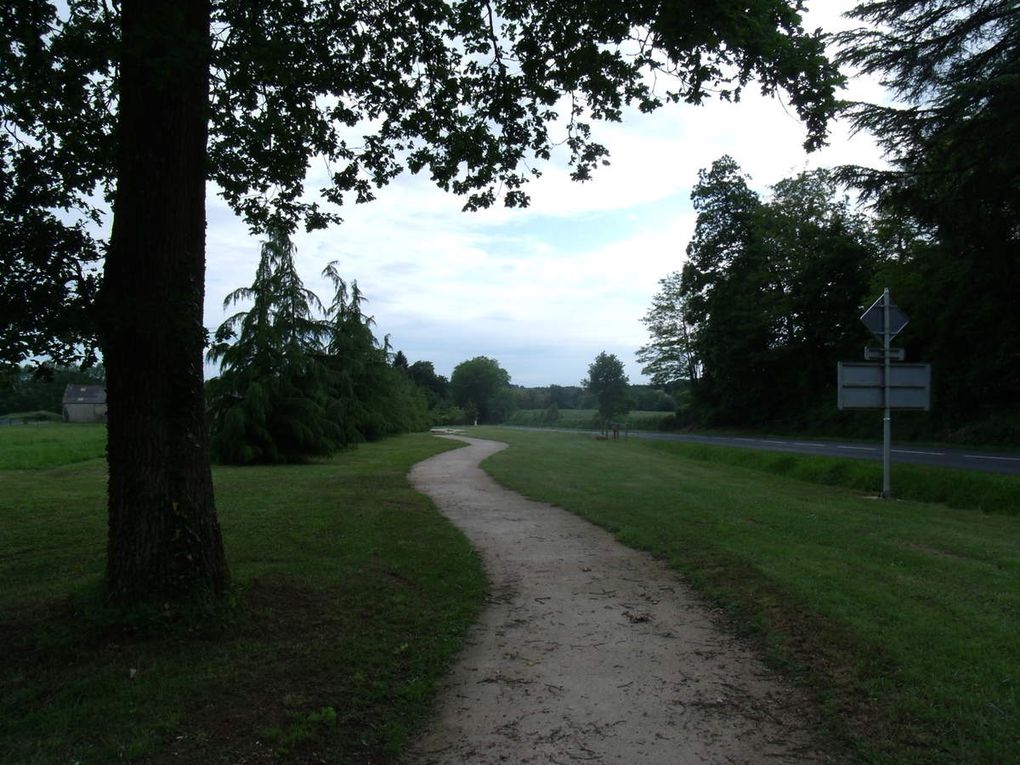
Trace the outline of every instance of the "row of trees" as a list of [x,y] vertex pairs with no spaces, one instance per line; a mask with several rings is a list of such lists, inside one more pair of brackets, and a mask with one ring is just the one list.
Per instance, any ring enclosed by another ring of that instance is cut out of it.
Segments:
[[450,384],[451,399],[458,409],[462,422],[496,423],[505,421],[517,410],[546,410],[546,422],[555,422],[559,409],[597,409],[602,424],[608,423],[634,408],[673,412],[676,402],[661,390],[648,386],[630,386],[619,357],[602,351],[588,368],[588,377],[578,386],[556,386],[528,388],[510,385],[510,376],[495,359],[482,356],[463,362],[454,369]]
[[[861,3],[852,14],[868,25],[840,36],[842,60],[864,72],[880,74],[895,98],[892,104],[850,104],[846,111],[856,127],[876,135],[890,164],[888,171],[851,167],[805,174],[778,183],[764,202],[752,192],[733,159],[723,158],[701,173],[692,197],[699,217],[683,270],[666,276],[645,319],[652,340],[638,354],[656,383],[689,383],[692,407],[686,414],[699,422],[752,426],[793,420],[814,404],[830,413],[835,407],[834,361],[858,358],[869,337],[856,320],[867,303],[887,286],[912,320],[898,340],[912,359],[933,364],[933,412],[920,426],[933,436],[1006,443],[1020,442],[1020,336],[1014,331],[1020,320],[1020,183],[1020,122],[1015,118],[1020,97],[1020,16],[1010,0],[960,4],[944,0]],[[868,206],[866,215],[854,211],[838,193],[836,182],[857,191]]]
[[229,317],[218,330],[207,358],[221,365],[221,374],[206,385],[211,419],[211,445],[214,458],[232,464],[296,462],[314,456],[326,456],[345,446],[395,433],[424,429],[429,424],[427,396],[403,369],[391,363],[388,339],[380,345],[372,332],[372,319],[363,313],[364,297],[355,281],[348,285],[332,262],[323,273],[335,288],[332,302],[326,308],[315,294],[304,287],[295,267],[293,246],[284,231],[274,229],[261,249],[261,257],[253,284],[230,293],[224,305],[250,301],[252,307]]
[[[544,410],[554,406],[559,410],[598,409],[597,397],[580,385],[572,386],[549,385],[533,387],[511,386],[510,394],[514,410]],[[659,386],[647,385],[628,385],[628,399],[633,410],[672,412],[676,409],[676,400]]]
[[733,159],[725,156],[700,173],[692,198],[698,217],[684,268],[665,277],[644,320],[653,340],[637,353],[654,383],[668,386],[690,381],[695,418],[713,424],[754,426],[795,418],[826,397],[831,404],[836,361],[858,357],[868,335],[857,318],[870,291],[878,263],[876,238],[867,217],[853,211],[828,171],[809,172],[776,184],[769,199],[759,199]]

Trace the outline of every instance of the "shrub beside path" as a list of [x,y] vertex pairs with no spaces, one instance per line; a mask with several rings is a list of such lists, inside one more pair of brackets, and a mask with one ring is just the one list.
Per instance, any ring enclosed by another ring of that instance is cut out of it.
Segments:
[[805,694],[784,684],[743,641],[724,631],[720,617],[688,588],[665,563],[620,544],[609,533],[561,509],[527,499],[498,485],[478,465],[506,444],[456,436],[470,446],[441,454],[415,465],[410,477],[466,535],[482,557],[490,583],[489,599],[457,663],[445,679],[431,723],[409,751],[406,761],[418,765],[465,763],[762,763],[832,762],[837,759],[816,732],[817,723]]

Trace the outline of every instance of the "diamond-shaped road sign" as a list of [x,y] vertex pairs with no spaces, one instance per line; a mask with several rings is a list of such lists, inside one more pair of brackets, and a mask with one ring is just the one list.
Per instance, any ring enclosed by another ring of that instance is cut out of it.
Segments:
[[[869,330],[879,338],[883,338],[885,332],[884,321],[885,308],[883,303],[885,295],[876,300],[874,304],[862,314],[861,320]],[[905,313],[889,298],[889,326],[888,330],[890,338],[896,335],[905,327],[909,320]]]

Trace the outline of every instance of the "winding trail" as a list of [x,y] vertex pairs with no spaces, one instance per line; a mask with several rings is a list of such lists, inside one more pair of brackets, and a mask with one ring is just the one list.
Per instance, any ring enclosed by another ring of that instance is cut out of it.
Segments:
[[628,763],[684,765],[688,763],[797,763],[834,761],[816,735],[805,696],[786,685],[739,640],[721,629],[721,621],[663,562],[619,543],[607,532],[559,508],[529,500],[496,484],[478,465],[506,444],[457,436],[470,446],[440,454],[416,465],[409,476],[467,536],[482,557],[490,583],[490,597],[457,662],[443,683],[432,722],[411,749],[406,762],[421,765],[464,763]]

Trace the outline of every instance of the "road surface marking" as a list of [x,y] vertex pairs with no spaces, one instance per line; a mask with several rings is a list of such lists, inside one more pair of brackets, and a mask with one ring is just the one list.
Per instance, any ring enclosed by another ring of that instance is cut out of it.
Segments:
[[825,446],[825,444],[812,443],[802,442],[793,442],[794,447],[795,446],[812,447],[817,448],[821,448]]
[[850,450],[871,451],[877,451],[876,447],[864,447],[852,446],[838,445],[837,448],[842,449]]
[[782,445],[789,445],[789,442],[785,441],[769,440],[762,439],[762,443]]
[[963,454],[965,458],[977,459],[996,460],[1015,461],[1020,462],[1020,458],[1014,457],[996,456]]
[[945,453],[938,452],[916,451],[895,449],[891,451],[894,453],[905,454],[927,455],[930,456],[945,456]]

